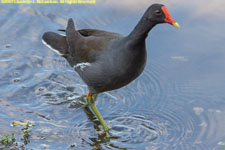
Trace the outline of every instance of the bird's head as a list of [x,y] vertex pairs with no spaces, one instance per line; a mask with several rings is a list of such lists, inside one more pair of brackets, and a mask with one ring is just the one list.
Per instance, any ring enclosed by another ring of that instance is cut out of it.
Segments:
[[150,6],[146,12],[145,17],[152,22],[155,22],[156,24],[163,23],[167,23],[172,25],[177,28],[180,28],[179,24],[171,17],[167,8],[167,7],[161,4],[154,4]]

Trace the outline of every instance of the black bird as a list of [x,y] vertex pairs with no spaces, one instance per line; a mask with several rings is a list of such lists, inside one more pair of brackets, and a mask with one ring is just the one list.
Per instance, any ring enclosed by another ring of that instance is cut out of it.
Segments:
[[64,57],[80,76],[87,85],[89,89],[89,93],[87,99],[90,106],[94,112],[108,135],[108,127],[95,106],[93,98],[94,95],[96,99],[97,94],[103,92],[120,88],[126,85],[135,79],[143,72],[146,62],[146,49],[145,40],[147,37],[150,30],[156,25],[162,23],[168,23],[178,28],[181,26],[171,17],[166,7],[161,4],[152,4],[146,11],[143,16],[130,34],[126,36],[116,33],[93,29],[88,29],[76,30],[72,19],[69,19],[65,32],[65,36],[52,32],[46,32],[43,36],[43,42]]

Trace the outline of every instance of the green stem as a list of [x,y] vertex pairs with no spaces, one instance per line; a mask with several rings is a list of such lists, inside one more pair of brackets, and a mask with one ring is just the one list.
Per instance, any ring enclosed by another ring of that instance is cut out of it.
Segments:
[[91,98],[93,97],[89,97],[87,98],[88,102],[88,103],[91,108],[100,122],[101,124],[102,125],[107,137],[109,138],[110,137],[109,132],[109,128],[106,123],[103,119],[96,106],[95,107],[95,103],[93,99]]

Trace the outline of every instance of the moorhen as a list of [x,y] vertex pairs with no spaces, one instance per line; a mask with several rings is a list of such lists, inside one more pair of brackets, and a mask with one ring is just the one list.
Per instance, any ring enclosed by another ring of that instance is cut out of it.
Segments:
[[94,101],[98,93],[112,90],[120,88],[128,84],[140,75],[144,69],[146,62],[146,49],[145,40],[150,30],[156,25],[162,23],[167,23],[179,28],[179,24],[171,17],[166,7],[161,4],[152,4],[146,11],[136,26],[130,34],[126,36],[116,33],[93,29],[88,29],[76,30],[72,19],[69,19],[65,32],[66,36],[51,32],[44,33],[43,38],[43,43],[64,57],[79,75],[87,85],[89,89],[89,93],[87,99],[88,104],[94,112],[102,125],[107,135],[109,136],[108,127],[95,106]]

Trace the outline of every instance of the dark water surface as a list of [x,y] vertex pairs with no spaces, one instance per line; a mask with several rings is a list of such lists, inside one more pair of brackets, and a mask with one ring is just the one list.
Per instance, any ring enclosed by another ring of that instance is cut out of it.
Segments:
[[[76,4],[70,5],[62,4],[58,5],[12,4],[0,4],[0,135],[15,133],[16,141],[22,143],[21,139],[23,135],[19,127],[11,127],[10,123],[14,120],[21,121],[29,121],[35,124],[31,132],[30,143],[26,145],[26,149],[43,149],[47,147],[52,150],[75,149],[81,150],[96,149],[102,149],[175,150],[225,150],[225,40],[224,1],[201,0],[197,1],[172,0],[166,4],[172,15],[182,27],[178,30],[166,24],[156,26],[150,33],[146,41],[148,52],[148,61],[144,73],[137,79],[126,87],[118,90],[100,94],[96,104],[106,121],[112,129],[110,142],[107,142],[101,134],[102,128],[90,110],[81,108],[78,104],[79,96],[87,93],[87,87],[64,59],[44,46],[41,42],[41,37],[44,32],[65,28],[67,20],[71,17],[75,20],[77,28],[94,28],[117,32],[127,35],[134,27],[148,6],[156,1],[144,0],[140,2],[136,0],[124,0],[120,2],[112,0],[97,0],[97,4],[87,5],[80,5]],[[70,144],[75,144],[76,148],[70,148]],[[0,144],[0,148],[5,147]]]

